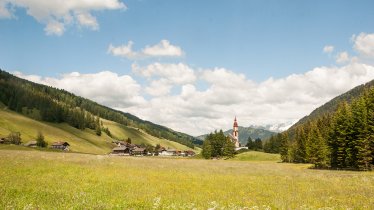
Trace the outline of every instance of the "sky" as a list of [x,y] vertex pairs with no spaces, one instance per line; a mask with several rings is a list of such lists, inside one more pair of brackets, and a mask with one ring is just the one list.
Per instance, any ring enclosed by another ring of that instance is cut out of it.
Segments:
[[283,130],[324,103],[356,86],[374,79],[374,1],[311,1],[289,0],[280,1],[208,0],[202,1],[158,0],[0,0],[0,68],[25,79],[67,90],[105,105],[191,135],[198,135],[221,129],[226,130],[232,127],[233,119],[236,115],[240,126],[267,126],[274,130]]

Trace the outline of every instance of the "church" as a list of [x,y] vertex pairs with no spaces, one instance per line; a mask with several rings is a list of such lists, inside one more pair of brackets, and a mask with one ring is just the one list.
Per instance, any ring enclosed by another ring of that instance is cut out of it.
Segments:
[[231,140],[234,144],[235,145],[235,149],[236,151],[242,149],[248,149],[248,147],[241,147],[239,139],[239,129],[237,119],[235,115],[235,117],[233,127],[233,132],[229,136]]

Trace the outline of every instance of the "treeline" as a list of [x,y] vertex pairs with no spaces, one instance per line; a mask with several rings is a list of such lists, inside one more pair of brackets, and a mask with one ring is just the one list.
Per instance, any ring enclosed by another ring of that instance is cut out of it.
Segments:
[[[98,132],[102,130],[110,136],[110,131],[106,128],[101,127],[101,123],[97,123],[97,118],[101,118],[109,120],[128,126],[139,128],[145,131],[149,134],[156,137],[163,138],[180,143],[194,149],[194,144],[202,144],[202,141],[198,140],[193,137],[147,121],[144,121],[130,114],[121,112],[98,104],[92,101],[75,95],[66,91],[31,82],[16,77],[4,71],[0,70],[0,101],[12,110],[31,116],[37,119],[49,122],[54,122],[58,123],[65,122],[74,127],[81,129],[87,128],[94,129]],[[102,129],[97,129],[99,126]]]
[[304,163],[312,163],[317,168],[349,169],[356,170],[371,170],[374,162],[374,88],[364,90],[361,96],[351,100],[351,103],[341,102],[338,108],[335,112],[325,114],[318,118],[310,120],[291,129],[281,134],[277,139],[273,138],[273,142],[279,145],[279,152],[283,161],[287,162]]
[[233,157],[235,154],[235,146],[234,144],[229,137],[225,136],[222,130],[218,132],[216,131],[207,135],[203,144],[202,151],[202,156],[207,159],[216,158],[220,158],[224,157],[229,158]]

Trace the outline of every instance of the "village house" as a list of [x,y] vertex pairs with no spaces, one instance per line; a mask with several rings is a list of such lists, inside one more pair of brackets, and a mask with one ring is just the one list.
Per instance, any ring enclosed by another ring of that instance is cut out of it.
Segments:
[[54,142],[51,146],[51,148],[56,149],[64,150],[65,151],[69,151],[69,146],[71,145],[67,142]]
[[147,151],[146,148],[136,148],[131,151],[132,155],[137,156],[142,156],[147,155]]
[[130,155],[131,153],[130,149],[129,147],[121,146],[123,147],[119,147],[113,148],[112,153],[112,154],[117,155]]
[[169,149],[165,150],[158,154],[161,156],[176,156],[177,154],[177,150],[175,149]]
[[25,142],[24,146],[29,147],[37,147],[37,141],[30,141],[26,143]]
[[185,156],[190,157],[195,155],[195,152],[191,150],[187,150],[189,151],[185,151],[184,150]]

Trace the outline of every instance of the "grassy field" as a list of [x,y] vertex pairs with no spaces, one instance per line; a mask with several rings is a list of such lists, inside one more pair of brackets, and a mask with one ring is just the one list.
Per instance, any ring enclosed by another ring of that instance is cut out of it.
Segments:
[[237,155],[233,158],[229,160],[249,161],[271,161],[275,162],[280,161],[280,155],[278,154],[271,154],[262,152],[254,151],[248,151],[250,152],[245,152]]
[[284,164],[271,161],[244,161],[206,160],[175,158],[138,157],[117,157],[102,155],[96,155],[69,153],[58,153],[34,151],[0,150],[0,209],[162,209],[245,209],[293,209],[371,209],[374,205],[374,172],[362,172],[315,170],[307,169],[309,165]]
[[[109,153],[114,146],[111,142],[113,139],[108,136],[103,132],[101,137],[96,135],[94,131],[89,129],[81,130],[72,127],[64,123],[59,124],[53,123],[48,123],[35,120],[5,109],[6,108],[0,106],[0,136],[6,136],[11,132],[20,132],[22,140],[25,143],[36,138],[38,131],[41,131],[45,137],[46,141],[50,144],[56,141],[67,141],[71,145],[70,150],[77,152],[99,154],[104,154]],[[117,123],[109,121],[104,121],[104,126],[109,128],[116,138],[123,138],[127,139],[129,137],[136,143],[143,143],[155,145],[159,143],[164,146],[183,150],[187,149],[187,147],[178,143],[154,137],[140,130],[120,125]]]

